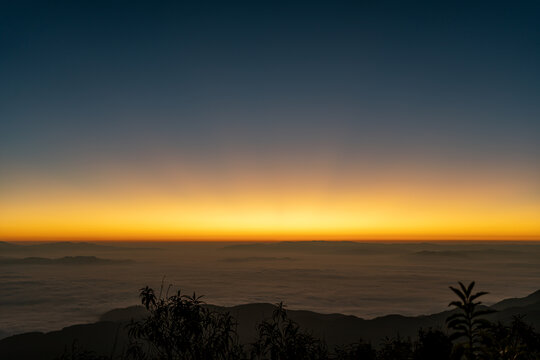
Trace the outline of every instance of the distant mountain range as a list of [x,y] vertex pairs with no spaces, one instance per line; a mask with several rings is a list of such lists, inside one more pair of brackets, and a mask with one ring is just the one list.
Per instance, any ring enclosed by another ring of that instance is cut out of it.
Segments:
[[[143,318],[147,312],[142,306],[133,306],[128,308],[112,310],[102,315],[98,323],[71,326],[60,330],[47,333],[34,332],[11,336],[0,340],[0,357],[5,360],[24,360],[28,359],[39,360],[53,359],[76,342],[80,348],[94,351],[99,354],[110,355],[123,347],[127,340],[126,325],[129,321]],[[432,328],[445,330],[445,320],[452,312],[447,311],[430,315],[414,316],[389,315],[367,320],[350,315],[336,314],[323,314],[300,310],[288,310],[289,316],[303,327],[326,341],[330,347],[354,342],[361,338],[377,345],[384,338],[399,335],[405,337],[415,337],[419,328],[427,329]],[[488,316],[490,321],[508,323],[515,315],[525,315],[524,321],[540,329],[540,290],[523,298],[507,299],[490,306],[498,312]],[[257,324],[271,316],[273,305],[264,303],[223,307],[208,305],[218,311],[227,311],[237,319],[240,342],[249,343],[254,339]]]
[[443,257],[452,258],[462,258],[473,257],[477,259],[483,257],[502,256],[506,256],[511,253],[512,254],[520,254],[523,252],[517,251],[511,251],[507,249],[491,249],[487,249],[479,250],[444,250],[434,251],[424,250],[415,252],[410,254],[410,256],[420,257],[424,258],[433,258],[435,259]]
[[[296,252],[318,254],[316,253],[329,254],[360,254],[364,255],[380,253],[402,253],[404,248],[411,248],[412,244],[408,243],[399,244],[381,243],[372,243],[348,241],[280,241],[282,242],[254,243],[240,244],[224,246],[221,250],[232,252],[263,251],[267,253],[272,252]],[[432,250],[438,248],[438,244],[426,243],[415,243],[414,248],[421,250]]]
[[0,257],[0,266],[5,265],[94,265],[113,264],[132,263],[132,260],[116,260],[99,258],[94,256],[67,256],[59,258],[54,258],[32,257],[20,258]]
[[510,252],[514,254],[527,254],[532,249],[537,252],[537,244],[522,243],[518,244],[513,243],[511,250],[506,243],[492,244],[490,248],[486,248],[485,244],[465,242],[447,242],[437,243],[419,242],[389,243],[345,241],[319,241],[289,241],[258,243],[236,244],[222,247],[223,252],[238,253],[254,251],[263,251],[267,253],[278,253],[282,252],[308,254],[363,255],[384,254],[399,254],[407,256],[415,256],[425,258],[436,258],[445,257],[452,258],[472,256],[478,257],[505,256]]
[[34,244],[20,243],[16,243],[0,241],[0,251],[3,255],[10,254],[46,253],[49,252],[98,252],[124,251],[129,250],[158,250],[158,248],[150,247],[133,247],[109,245],[84,242],[71,242],[67,241],[55,242],[47,242]]
[[49,250],[101,250],[122,249],[121,247],[117,247],[109,245],[103,245],[85,242],[52,242],[33,244],[26,244],[5,242],[1,241],[0,244],[0,251],[31,251],[36,250],[40,251]]

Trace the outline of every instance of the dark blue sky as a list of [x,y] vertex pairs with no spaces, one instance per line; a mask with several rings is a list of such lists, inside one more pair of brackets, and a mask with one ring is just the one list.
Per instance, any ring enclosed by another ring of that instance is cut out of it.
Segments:
[[520,157],[537,157],[540,113],[540,5],[536,2],[497,3],[388,1],[279,3],[269,2],[184,4],[122,1],[34,2],[23,1],[3,6],[0,17],[2,162],[31,162],[34,155],[54,162],[77,154],[55,154],[73,146],[91,147],[96,143],[128,150],[150,134],[166,142],[214,142],[223,136],[236,138],[248,148],[299,140],[299,146],[321,137],[336,136],[341,144],[367,142],[371,146],[413,145],[419,141],[427,146],[442,145],[442,154],[469,153],[510,153]]
[[333,162],[332,170],[345,174],[373,173],[394,167],[428,168],[427,172],[448,171],[467,175],[470,170],[506,175],[515,172],[520,179],[540,180],[540,25],[540,3],[535,1],[499,2],[452,1],[256,2],[55,1],[16,1],[0,5],[0,165],[2,184],[14,187],[18,173],[76,183],[103,167],[145,168],[163,160],[181,169],[184,164],[195,164],[206,177],[237,171],[238,162],[244,161],[251,172],[279,171],[304,166],[304,173],[319,177],[323,167],[317,159]]

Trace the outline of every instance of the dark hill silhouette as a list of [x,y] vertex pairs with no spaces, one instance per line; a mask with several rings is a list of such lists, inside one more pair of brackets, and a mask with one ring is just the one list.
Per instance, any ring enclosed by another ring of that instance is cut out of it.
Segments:
[[[75,340],[81,348],[94,351],[99,354],[110,355],[115,347],[118,351],[126,342],[127,337],[125,325],[133,319],[138,320],[145,316],[146,310],[139,305],[126,308],[112,310],[102,315],[99,322],[92,324],[70,326],[58,331],[46,333],[29,333],[11,336],[0,341],[0,355],[3,360],[20,359],[52,359],[62,353],[66,347],[70,348]],[[361,338],[378,345],[384,337],[397,335],[414,338],[419,328],[431,328],[440,329],[446,332],[445,321],[452,311],[446,311],[430,315],[410,317],[411,316],[389,315],[367,320],[350,315],[336,314],[323,314],[301,310],[288,310],[289,317],[317,336],[323,338],[330,347],[354,342]],[[274,306],[270,304],[261,304],[249,304],[227,307],[209,306],[218,311],[227,311],[237,319],[239,336],[242,343],[253,342],[257,324],[271,316]],[[540,301],[535,301],[540,295],[540,290],[524,298],[504,300],[492,306],[500,311],[486,317],[492,321],[510,322],[515,315],[525,315],[524,321],[540,329]]]
[[125,308],[114,309],[107,312],[100,316],[99,321],[104,322],[128,322],[132,320],[137,321],[147,316],[148,314],[147,310],[142,306],[136,305]]
[[124,324],[116,322],[98,322],[98,323],[70,326],[59,331],[55,331],[47,333],[34,332],[16,335],[0,340],[0,358],[4,360],[15,359],[27,360],[52,359],[58,358],[66,349],[70,349],[75,342],[81,349],[89,349],[103,355],[110,355],[115,343],[116,337],[119,344],[125,344],[128,339]]
[[516,307],[526,307],[540,303],[540,290],[539,290],[523,298],[512,298],[503,300],[491,306],[494,310],[501,310]]

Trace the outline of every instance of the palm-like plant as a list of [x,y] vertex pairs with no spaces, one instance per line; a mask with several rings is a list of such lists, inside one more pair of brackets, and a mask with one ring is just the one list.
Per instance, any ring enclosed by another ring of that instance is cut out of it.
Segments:
[[488,326],[490,322],[480,317],[494,312],[494,310],[488,309],[477,309],[481,302],[475,300],[489,293],[481,291],[473,294],[473,290],[475,283],[473,280],[467,287],[459,281],[459,289],[450,286],[450,289],[459,297],[459,301],[452,301],[448,306],[454,306],[459,312],[453,314],[447,318],[446,322],[448,327],[454,331],[451,337],[452,341],[461,338],[466,338],[467,341],[465,350],[465,354],[468,359],[474,359],[477,357],[478,347],[482,334],[482,330]]

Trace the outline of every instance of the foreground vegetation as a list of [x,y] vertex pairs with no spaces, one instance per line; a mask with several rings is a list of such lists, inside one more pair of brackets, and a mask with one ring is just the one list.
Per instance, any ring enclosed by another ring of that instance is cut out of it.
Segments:
[[65,352],[60,359],[98,360],[111,359],[134,360],[200,360],[208,359],[229,360],[237,359],[270,360],[320,360],[324,359],[393,360],[527,360],[540,359],[540,335],[520,317],[516,317],[507,325],[487,321],[484,317],[494,311],[482,306],[479,300],[486,292],[474,292],[474,281],[467,286],[461,283],[458,288],[450,287],[458,299],[448,305],[456,310],[447,318],[447,329],[420,329],[416,340],[399,337],[387,338],[377,346],[359,339],[356,343],[330,350],[323,340],[306,331],[288,317],[284,303],[276,304],[272,317],[258,324],[256,341],[247,345],[240,344],[236,330],[236,321],[230,314],[213,310],[194,294],[190,296],[179,293],[172,295],[156,295],[153,289],[146,287],[140,291],[141,302],[150,314],[143,320],[128,324],[129,344],[120,355],[105,357],[96,356],[89,352],[73,348]]

